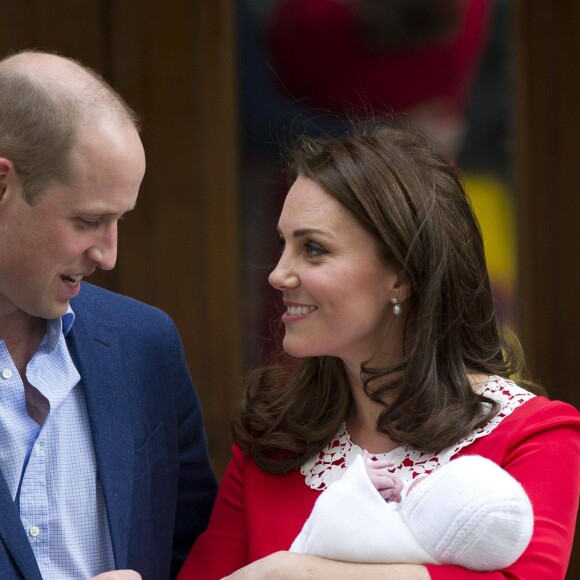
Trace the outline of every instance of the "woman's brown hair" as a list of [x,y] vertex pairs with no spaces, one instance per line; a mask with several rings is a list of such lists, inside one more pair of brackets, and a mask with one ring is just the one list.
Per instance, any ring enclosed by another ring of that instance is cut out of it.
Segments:
[[[399,128],[374,120],[359,123],[348,135],[330,138],[301,137],[291,152],[289,167],[291,181],[300,176],[310,179],[343,205],[375,239],[382,259],[400,269],[412,286],[411,297],[404,302],[405,329],[403,361],[393,368],[376,368],[369,360],[360,368],[367,396],[383,406],[376,428],[397,443],[425,451],[438,451],[453,444],[497,414],[497,404],[474,391],[467,374],[480,373],[505,377],[523,372],[523,357],[517,340],[506,340],[498,327],[479,227],[454,165],[442,157],[424,136],[408,128]],[[342,362],[334,357],[315,357],[296,360],[282,354],[274,364],[254,370],[246,379],[242,399],[232,421],[234,439],[262,468],[270,472],[284,472],[296,468],[318,452],[335,437],[351,406],[351,395]],[[396,396],[388,406],[384,401],[387,394]]]

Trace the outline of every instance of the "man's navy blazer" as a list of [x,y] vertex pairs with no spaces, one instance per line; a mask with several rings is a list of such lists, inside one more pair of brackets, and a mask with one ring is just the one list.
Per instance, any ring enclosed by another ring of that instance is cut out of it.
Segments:
[[[212,507],[217,485],[208,459],[201,410],[187,367],[181,342],[174,324],[164,312],[133,300],[82,282],[80,294],[71,303],[76,319],[67,338],[70,351],[81,377],[81,387],[84,391],[97,462],[97,475],[102,487],[110,530],[116,569],[136,569],[145,580],[163,580],[175,575],[197,535],[204,530]],[[41,576],[16,506],[0,473],[0,579],[5,580],[18,579],[41,580]]]

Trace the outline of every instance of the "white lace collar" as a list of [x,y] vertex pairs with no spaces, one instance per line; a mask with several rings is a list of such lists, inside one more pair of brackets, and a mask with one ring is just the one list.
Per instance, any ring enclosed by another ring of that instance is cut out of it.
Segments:
[[[396,463],[390,470],[404,479],[410,480],[422,474],[429,473],[435,468],[449,462],[454,455],[477,439],[487,435],[518,407],[535,395],[523,389],[510,380],[493,375],[479,391],[500,404],[500,410],[496,416],[483,426],[477,429],[456,444],[438,453],[425,453],[403,446],[383,454],[368,454],[372,457],[391,460]],[[356,456],[363,450],[352,442],[344,424],[343,423],[337,437],[316,456],[301,466],[300,471],[305,477],[306,484],[313,489],[323,490],[342,476],[343,470],[351,464]]]

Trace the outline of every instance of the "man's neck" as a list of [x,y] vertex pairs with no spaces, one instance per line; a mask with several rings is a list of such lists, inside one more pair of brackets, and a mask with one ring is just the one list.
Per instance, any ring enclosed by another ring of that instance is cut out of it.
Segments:
[[36,351],[44,335],[46,327],[46,320],[21,313],[16,313],[11,316],[0,317],[0,340],[4,341],[12,359],[19,372],[23,376],[28,363]]

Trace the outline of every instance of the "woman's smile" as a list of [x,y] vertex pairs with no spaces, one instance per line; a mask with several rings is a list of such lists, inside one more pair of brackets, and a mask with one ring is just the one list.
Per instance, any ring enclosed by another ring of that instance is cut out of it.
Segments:
[[295,305],[287,304],[287,309],[284,315],[287,318],[293,319],[297,317],[302,317],[306,315],[310,314],[316,310],[317,310],[317,306],[307,305]]

